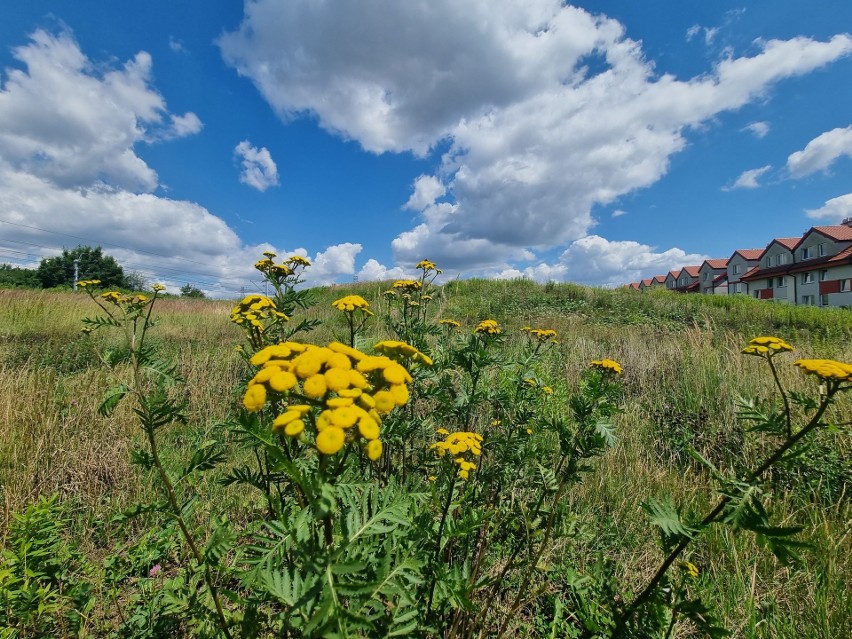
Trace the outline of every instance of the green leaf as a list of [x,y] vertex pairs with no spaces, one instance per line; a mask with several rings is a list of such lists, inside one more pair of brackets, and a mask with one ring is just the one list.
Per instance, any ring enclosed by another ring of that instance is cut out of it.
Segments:
[[682,521],[680,513],[677,510],[670,497],[667,496],[661,500],[649,500],[642,504],[643,509],[649,514],[651,522],[658,527],[661,531],[667,544],[673,545],[682,538],[690,538],[695,534],[696,530],[688,526]]
[[126,384],[121,384],[112,388],[107,391],[102,402],[97,410],[98,414],[105,417],[109,417],[122,399],[129,392],[129,388]]

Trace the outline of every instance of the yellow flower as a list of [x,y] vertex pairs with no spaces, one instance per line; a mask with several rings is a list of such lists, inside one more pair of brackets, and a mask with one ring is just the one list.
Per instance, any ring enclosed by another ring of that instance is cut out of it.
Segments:
[[407,279],[405,280],[398,280],[393,283],[393,289],[399,289],[405,291],[416,291],[421,289],[422,285],[420,281],[416,280]]
[[425,270],[424,271],[434,270],[438,270],[435,263],[424,259],[419,262],[414,268]]
[[278,255],[275,252],[271,251],[265,251],[262,253],[266,258],[270,259],[274,258]]
[[612,373],[618,375],[622,374],[623,370],[619,363],[609,358],[603,358],[605,359],[592,361],[590,364],[590,368],[595,368],[605,373]]
[[845,363],[834,360],[824,359],[803,359],[795,362],[795,365],[801,368],[804,373],[809,374],[813,374],[822,379],[836,381],[848,381],[852,380],[852,364]]
[[688,561],[679,562],[679,566],[686,571],[688,575],[692,578],[698,578],[699,574],[699,570],[696,565]]
[[164,291],[166,289],[165,285],[159,283],[152,285],[152,289],[155,293],[156,292]]
[[373,349],[379,352],[390,358],[398,360],[404,358],[410,359],[416,362],[421,363],[427,366],[431,366],[433,362],[429,357],[414,347],[405,342],[393,340],[384,340],[374,345]]
[[455,328],[459,328],[461,325],[458,321],[451,319],[441,319],[440,321],[439,319],[439,324]]
[[320,453],[327,455],[333,455],[341,450],[345,442],[345,433],[341,428],[332,425],[319,432],[316,438],[316,446]]
[[281,371],[280,370],[270,377],[268,384],[270,388],[278,392],[285,392],[293,388],[297,383],[297,378],[290,371]]
[[375,439],[370,441],[367,445],[366,449],[368,458],[372,461],[377,461],[381,457],[383,449],[383,445],[381,440]]
[[285,261],[296,266],[308,267],[311,266],[311,262],[307,259],[299,255],[292,255]]
[[495,320],[484,320],[477,325],[474,330],[475,333],[480,334],[496,335],[502,332]]
[[325,395],[327,388],[325,375],[320,374],[316,374],[304,380],[302,387],[304,395],[313,399],[318,399]]
[[373,315],[372,311],[369,310],[369,303],[362,297],[358,295],[349,295],[332,302],[332,306],[338,310],[351,313],[359,310],[369,315]]
[[378,438],[380,433],[378,423],[369,416],[364,416],[358,423],[358,428],[361,436],[368,440],[374,440]]
[[262,408],[266,400],[266,388],[261,384],[255,384],[250,386],[249,386],[244,396],[243,403],[246,409],[250,412],[257,412]]
[[374,394],[373,398],[375,402],[376,408],[380,413],[386,413],[391,411],[396,404],[394,397],[389,391],[380,391]]
[[750,340],[749,345],[742,350],[742,354],[771,357],[778,352],[786,352],[794,350],[793,347],[784,340],[780,338],[769,336],[760,336]]

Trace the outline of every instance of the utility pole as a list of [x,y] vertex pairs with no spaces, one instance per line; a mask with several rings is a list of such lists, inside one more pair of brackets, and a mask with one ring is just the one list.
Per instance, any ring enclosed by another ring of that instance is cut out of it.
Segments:
[[74,259],[73,263],[74,265],[74,275],[73,290],[75,291],[77,290],[79,271],[79,259]]

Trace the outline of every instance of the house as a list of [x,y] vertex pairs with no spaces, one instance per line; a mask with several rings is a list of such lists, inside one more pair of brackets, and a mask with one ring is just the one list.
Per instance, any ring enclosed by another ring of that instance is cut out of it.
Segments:
[[680,269],[676,270],[669,271],[664,280],[664,284],[667,289],[673,291],[677,288],[678,284],[678,279],[680,275],[681,271]]
[[633,282],[625,286],[628,288],[632,290],[639,290],[640,288],[640,283],[638,282]]
[[651,285],[653,280],[650,278],[645,278],[647,279],[642,279],[639,284],[639,290],[644,291],[648,289]]
[[706,294],[727,294],[727,268],[728,258],[705,260],[700,267],[698,272],[699,288],[699,292]]
[[753,296],[759,299],[773,300],[784,303],[796,304],[796,297],[795,278],[791,278],[788,272],[794,261],[794,249],[802,238],[797,236],[792,238],[775,238],[767,246],[761,254],[758,264],[745,274],[741,276],[740,281],[746,283],[748,292]]
[[852,236],[852,217],[839,225],[829,226],[815,226],[808,230],[794,248],[796,261],[787,273],[796,281],[796,303],[802,305],[831,306],[852,306]]
[[760,257],[765,249],[738,249],[728,258],[727,265],[727,290],[728,294],[747,293],[747,284],[740,281],[742,276],[751,269],[758,265]]
[[694,265],[692,266],[686,266],[682,268],[677,277],[677,284],[675,288],[678,292],[699,292],[699,273],[700,265]]
[[658,275],[652,278],[651,288],[665,288],[666,277],[665,275]]

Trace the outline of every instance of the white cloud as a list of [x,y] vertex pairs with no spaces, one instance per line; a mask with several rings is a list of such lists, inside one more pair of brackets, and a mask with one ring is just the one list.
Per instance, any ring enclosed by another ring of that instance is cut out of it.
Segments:
[[182,116],[171,115],[172,128],[172,135],[175,137],[184,137],[198,133],[203,128],[203,124],[196,114],[192,112],[188,112]]
[[446,192],[446,187],[439,179],[433,176],[425,175],[421,175],[414,181],[414,190],[409,199],[403,207],[405,209],[421,211],[435,203],[435,200],[443,196]]
[[756,121],[748,124],[741,130],[748,131],[758,138],[763,138],[770,132],[770,123],[763,121]]
[[701,25],[695,24],[688,29],[686,33],[686,41],[691,41],[702,32],[704,33],[704,43],[707,45],[711,45],[715,37],[719,33],[719,28],[702,27]]
[[186,53],[188,52],[183,41],[173,36],[169,36],[168,45],[171,50],[176,53]]
[[771,165],[767,165],[759,168],[744,171],[731,186],[722,188],[725,190],[730,190],[744,188],[750,189],[759,187],[760,185],[758,179],[771,169]]
[[628,214],[627,211],[621,210],[622,209],[617,209],[612,211],[611,216],[613,218],[615,218],[623,216]]
[[826,170],[836,160],[842,157],[852,157],[852,126],[844,128],[837,128],[819,135],[808,143],[803,150],[792,153],[787,159],[787,168],[792,178],[801,178],[821,170]]
[[697,254],[688,254],[677,247],[658,253],[653,247],[631,241],[611,241],[599,236],[591,235],[575,241],[565,250],[554,264],[541,263],[521,270],[512,267],[497,273],[496,278],[507,279],[522,277],[539,281],[571,281],[593,285],[617,285],[668,272],[672,269],[701,264],[707,257]]
[[826,219],[838,223],[847,218],[852,217],[852,193],[829,199],[822,207],[805,211],[808,217],[818,219]]
[[[152,59],[143,51],[117,69],[88,60],[69,33],[54,35],[36,30],[29,44],[14,49],[14,56],[26,68],[7,70],[0,94],[0,247],[5,255],[19,255],[31,265],[40,257],[58,254],[64,246],[79,244],[101,245],[128,270],[141,272],[151,282],[165,282],[173,292],[189,281],[212,296],[234,296],[260,278],[252,266],[264,250],[275,248],[268,244],[246,245],[223,220],[196,203],[162,197],[154,193],[158,186],[156,173],[134,152],[137,142],[165,141],[199,131],[202,122],[191,112],[176,116],[167,111],[164,99],[151,84]],[[356,244],[341,244],[316,253],[308,275],[316,284],[354,272],[354,258],[362,248]]]
[[279,184],[277,167],[267,148],[263,147],[258,148],[253,146],[245,139],[237,145],[234,150],[235,155],[241,159],[241,167],[240,182],[262,192],[271,187]]
[[[734,110],[766,95],[776,81],[809,72],[852,52],[852,36],[839,35],[823,43],[804,37],[755,43],[759,52],[749,57],[726,56],[705,73],[684,81],[659,71],[618,21],[552,0],[513,2],[435,0],[429,3],[342,0],[332,4],[295,0],[286,3],[261,0],[247,4],[240,28],[218,40],[225,60],[252,82],[284,120],[310,113],[324,128],[373,152],[409,152],[425,156],[440,143],[446,150],[430,182],[420,176],[405,207],[425,207],[414,227],[393,241],[395,261],[405,264],[425,257],[466,269],[492,267],[523,255],[529,249],[558,247],[587,235],[593,225],[592,208],[654,183],[667,173],[671,156],[686,147],[685,131],[702,126],[724,111]],[[445,190],[442,202],[427,204],[440,183]]]
[[376,281],[396,279],[403,279],[407,275],[404,269],[400,267],[395,267],[389,268],[375,260],[371,258],[364,265],[358,273],[358,277],[359,281]]

